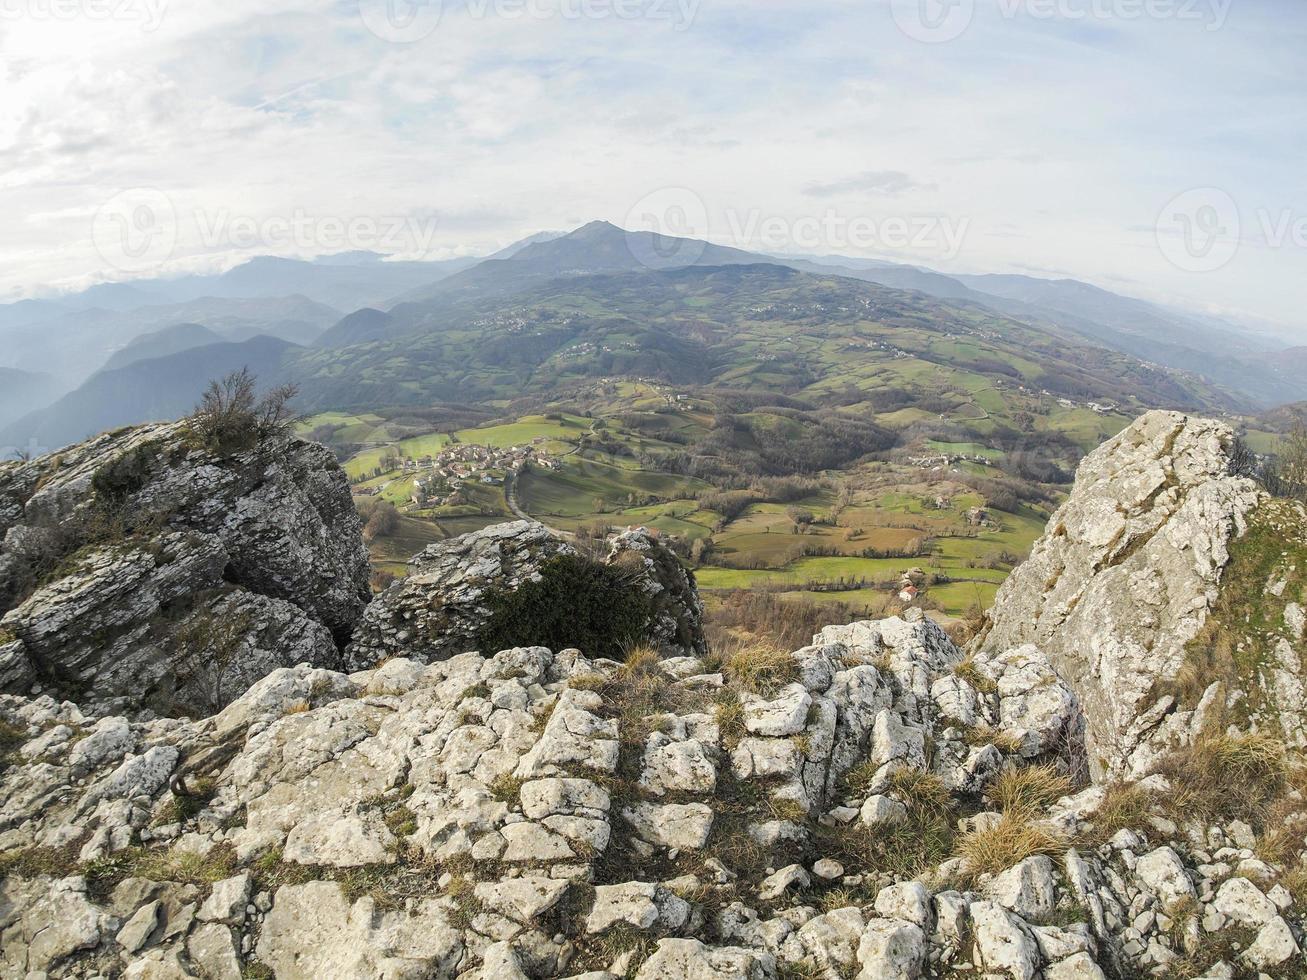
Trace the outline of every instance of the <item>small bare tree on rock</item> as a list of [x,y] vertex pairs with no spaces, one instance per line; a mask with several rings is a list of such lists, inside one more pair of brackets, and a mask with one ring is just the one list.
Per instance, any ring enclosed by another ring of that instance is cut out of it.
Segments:
[[1269,491],[1275,495],[1307,503],[1307,426],[1300,424],[1278,442],[1273,456],[1264,469],[1263,481]]
[[256,378],[246,366],[219,379],[210,381],[190,419],[193,432],[206,447],[219,454],[226,455],[252,448],[272,437],[287,434],[297,418],[288,405],[298,393],[298,386],[289,383],[275,386],[258,398]]

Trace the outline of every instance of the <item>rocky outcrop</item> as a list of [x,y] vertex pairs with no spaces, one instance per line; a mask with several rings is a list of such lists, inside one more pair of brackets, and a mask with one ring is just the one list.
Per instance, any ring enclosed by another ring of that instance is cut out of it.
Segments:
[[[222,709],[194,720],[59,699],[48,691],[0,695],[0,976],[159,978],[466,977],[471,980],[781,978],[1085,980],[1146,976],[1221,979],[1302,975],[1307,854],[1301,649],[1307,601],[1307,513],[1229,473],[1229,431],[1215,424],[1155,413],[1094,453],[1028,564],[1004,587],[987,631],[966,654],[922,613],[824,628],[800,651],[742,648],[721,659],[704,650],[693,578],[645,531],[615,535],[599,559],[525,521],[433,546],[413,561],[414,575],[372,603],[343,662],[331,582],[351,560],[327,549],[320,592],[302,567],[278,568],[277,535],[311,561],[308,510],[288,504],[300,527],[281,529],[258,501],[269,484],[290,495],[316,483],[303,469],[280,470],[307,450],[292,442],[278,456],[204,462],[171,428],[89,466],[82,491],[41,498],[66,472],[11,467],[4,587],[28,591],[25,544],[109,514],[123,526],[112,548],[97,535],[8,613],[4,624],[41,594],[46,611],[0,639],[0,674],[22,691],[44,642],[110,690],[143,675],[153,697],[205,697]],[[216,691],[150,645],[162,635],[182,649],[227,650],[228,636],[274,657],[244,656]],[[211,492],[193,499],[149,489],[189,469]],[[239,493],[221,508],[207,501],[234,465]],[[77,623],[109,623],[106,656]],[[509,635],[551,637],[551,645],[497,642]],[[191,588],[216,573],[223,587]]]
[[1000,588],[979,648],[998,652],[1030,644],[1045,653],[1081,698],[1089,724],[1091,760],[1101,772],[1142,776],[1167,748],[1188,743],[1210,718],[1211,709],[1244,696],[1237,683],[1222,688],[1217,677],[1207,679],[1203,696],[1187,704],[1168,689],[1189,663],[1191,647],[1216,609],[1232,551],[1266,498],[1251,480],[1232,474],[1233,433],[1224,423],[1153,411],[1083,459],[1070,497],[1057,511],[1029,557]]
[[273,668],[302,662],[338,667],[340,652],[369,599],[367,559],[346,479],[329,452],[319,446],[279,436],[233,456],[219,456],[197,445],[185,423],[137,427],[106,434],[49,457],[0,465],[0,609],[0,689],[15,692],[47,690],[79,699],[88,710],[150,710],[170,714],[207,713],[231,701]]
[[392,655],[432,662],[481,648],[484,644],[575,643],[593,654],[616,653],[635,642],[652,645],[665,655],[701,654],[707,650],[702,629],[703,608],[692,577],[672,552],[642,528],[613,535],[601,560],[586,558],[577,547],[538,522],[520,521],[490,527],[427,547],[409,562],[409,575],[376,598],[368,608],[349,651],[349,666],[362,669]]
[[[459,655],[426,665],[401,658],[350,676],[304,665],[275,670],[215,716],[200,721],[92,719],[53,698],[0,698],[11,764],[0,779],[0,960],[7,975],[166,977],[635,977],[646,980],[711,976],[907,978],[986,975],[1067,980],[1167,972],[1203,934],[1238,936],[1237,964],[1275,974],[1297,956],[1300,927],[1276,868],[1255,858],[1246,826],[1178,828],[1160,818],[1092,845],[1100,788],[1065,797],[1036,819],[1021,809],[996,812],[988,794],[997,774],[1036,764],[1074,774],[1084,720],[1075,697],[1033,649],[964,658],[941,631],[919,615],[825,629],[809,647],[767,664],[646,657],[626,665],[538,647]],[[1053,843],[1007,868],[973,867],[974,840],[1004,841],[1018,819]]]

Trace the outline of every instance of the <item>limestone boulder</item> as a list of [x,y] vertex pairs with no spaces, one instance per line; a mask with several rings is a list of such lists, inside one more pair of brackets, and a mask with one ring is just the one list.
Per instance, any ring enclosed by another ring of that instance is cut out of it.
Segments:
[[331,454],[321,446],[277,435],[235,455],[220,455],[201,447],[185,422],[114,431],[36,460],[0,464],[0,673],[0,689],[15,693],[50,691],[73,697],[90,709],[201,715],[218,710],[271,670],[300,662],[338,667],[342,648],[369,599],[367,556],[346,478]]

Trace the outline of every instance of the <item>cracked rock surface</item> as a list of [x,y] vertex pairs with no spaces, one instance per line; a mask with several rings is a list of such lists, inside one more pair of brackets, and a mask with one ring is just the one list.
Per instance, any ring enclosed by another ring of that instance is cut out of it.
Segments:
[[[493,623],[492,596],[508,603],[524,585],[539,582],[553,558],[581,555],[578,549],[542,524],[529,520],[496,525],[429,546],[409,561],[409,575],[376,598],[367,609],[348,652],[348,667],[361,670],[389,656],[403,656],[428,662],[443,659],[478,648],[478,637]],[[702,627],[703,608],[691,574],[667,547],[644,529],[631,529],[610,537],[602,565],[621,570],[630,589],[643,598],[645,607],[639,635],[666,656],[703,653],[707,649]]]
[[[0,647],[0,826],[0,978],[413,978],[643,980],[925,980],[1113,980],[1140,977],[1241,980],[1301,976],[1307,865],[1307,782],[1291,723],[1307,565],[1293,548],[1301,512],[1268,503],[1220,463],[1228,431],[1215,424],[1154,413],[1086,460],[1077,488],[995,610],[989,634],[966,653],[921,613],[826,627],[799,651],[744,648],[719,658],[703,647],[693,582],[658,541],[637,530],[610,540],[608,554],[650,598],[652,643],[620,663],[584,650],[524,646],[467,652],[488,586],[511,595],[566,546],[524,522],[445,543],[415,560],[416,581],[373,602],[350,661],[275,663],[241,676],[218,709],[187,718],[153,714],[125,696],[83,703],[19,679],[30,644],[59,640],[60,630],[33,631]],[[1275,717],[1252,686],[1220,692],[1223,727],[1199,733],[1198,709],[1151,700],[1145,671],[1179,671],[1193,630],[1231,614],[1227,575],[1256,572],[1261,648],[1289,650],[1251,675],[1280,694]],[[293,644],[311,615],[336,650],[329,557],[315,602],[295,603],[291,584],[315,573],[294,564],[277,573],[276,535],[297,561],[315,561],[303,530],[253,522],[241,500],[259,495],[257,480],[232,505],[242,535],[263,526],[247,586],[222,590],[221,619],[263,616],[265,644]],[[206,551],[182,548],[168,535],[224,537],[200,505],[118,573],[138,586],[68,591],[98,616],[143,616],[142,592],[218,563]],[[52,526],[38,516],[84,505],[88,484],[58,500],[39,498],[49,482],[98,470],[84,461],[64,470],[5,468],[13,542]],[[1151,567],[1171,584],[1132,622],[1109,592],[1146,579]],[[1164,752],[1203,738],[1217,761],[1214,790]],[[136,635],[111,649],[149,669],[171,669]],[[1268,794],[1252,823],[1226,812],[1226,799]],[[112,687],[118,676],[92,641],[75,647]],[[1275,545],[1250,566],[1243,552],[1256,534]],[[1077,617],[1083,604],[1099,609],[1097,633]]]
[[[1057,854],[1032,856],[999,873],[970,874],[962,857],[908,867],[891,859],[896,834],[920,832],[922,786],[937,786],[969,827],[999,818],[984,797],[985,772],[1039,763],[1076,773],[1084,722],[1078,700],[1032,650],[966,659],[938,628],[920,616],[831,628],[773,667],[782,677],[761,686],[732,679],[706,691],[693,680],[714,665],[646,660],[625,665],[537,647],[464,654],[427,665],[402,659],[349,675],[306,666],[276,669],[218,714],[201,721],[88,719],[70,702],[3,696],[0,717],[17,744],[0,789],[0,968],[5,976],[134,977],[633,976],[646,980],[708,976],[940,977],[973,975],[977,964],[994,976],[1093,978],[1134,970],[1159,975],[1184,952],[1189,928],[1247,936],[1246,958],[1271,970],[1296,956],[1302,931],[1274,867],[1256,860],[1239,827],[1181,831],[1160,821],[1093,847],[1078,843],[1092,827],[1101,792],[1091,787],[1057,803],[1040,819],[1064,844]],[[168,788],[174,774],[184,773],[186,796]]]
[[369,598],[367,557],[346,479],[330,453],[320,446],[280,436],[235,455],[220,457],[196,445],[185,423],[142,426],[108,433],[34,461],[0,463],[0,690],[23,693],[42,690],[76,698],[87,711],[149,710],[170,714],[206,714],[221,707],[275,667],[303,662],[339,667],[340,652]]
[[1186,646],[1199,635],[1218,597],[1232,541],[1245,532],[1250,515],[1264,502],[1264,495],[1251,480],[1231,474],[1234,434],[1226,424],[1167,412],[1149,412],[1081,462],[1071,496],[1054,515],[1028,560],[1003,583],[994,605],[982,648],[993,651],[1032,644],[1044,652],[1081,697],[1089,724],[1091,762],[1105,773],[1142,776],[1168,745],[1189,740],[1205,721],[1197,705],[1180,706],[1154,690],[1157,681],[1175,679],[1186,661]]

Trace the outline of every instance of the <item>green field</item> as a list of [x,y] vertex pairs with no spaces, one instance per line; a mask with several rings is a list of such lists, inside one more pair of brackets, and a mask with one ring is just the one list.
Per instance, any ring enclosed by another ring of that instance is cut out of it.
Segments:
[[519,504],[529,513],[542,519],[559,518],[563,527],[570,521],[583,521],[626,510],[636,498],[651,496],[674,500],[693,495],[708,488],[707,484],[669,474],[616,465],[605,460],[578,454],[563,459],[559,471],[534,469],[522,475],[518,482]]
[[[483,428],[460,430],[456,433],[460,441],[465,443],[503,448],[529,443],[537,437],[558,441],[572,440],[589,430],[590,420],[577,417],[564,417],[561,421],[551,420],[538,416],[530,416],[511,423]],[[401,443],[401,448],[408,443]]]
[[[452,434],[461,443],[501,448],[530,444],[538,437],[546,440],[545,448],[552,451],[566,451],[571,441],[589,430],[590,420],[577,417],[565,417],[558,421],[536,416],[523,418],[515,422],[479,428],[460,429]],[[387,456],[414,459],[436,455],[453,441],[450,433],[438,432],[380,444],[355,454],[343,464],[347,475],[354,480],[361,480],[371,475]],[[352,418],[334,413],[328,413],[311,418],[305,424],[328,424],[331,420]]]
[[[978,603],[987,604],[1016,561],[1023,558],[1047,521],[1047,508],[1018,507],[1014,514],[990,510],[993,526],[970,526],[969,512],[987,505],[985,495],[955,476],[875,460],[806,477],[808,490],[779,499],[758,499],[729,518],[711,507],[711,496],[724,488],[712,481],[649,466],[649,460],[676,453],[687,441],[705,437],[715,423],[711,406],[669,396],[668,389],[640,382],[617,381],[595,386],[585,414],[570,411],[524,416],[511,422],[410,436],[360,451],[345,464],[360,491],[376,489],[406,515],[405,533],[372,549],[377,565],[393,572],[407,549],[512,518],[505,487],[463,482],[466,503],[418,509],[408,502],[417,477],[396,472],[373,475],[384,457],[418,459],[457,443],[505,448],[525,444],[556,459],[556,468],[532,465],[515,477],[514,500],[525,514],[567,533],[588,525],[647,526],[695,547],[693,566],[707,597],[734,589],[767,588],[795,598],[847,602],[868,610],[894,607],[898,578],[909,569],[921,569],[931,580],[922,602],[945,617],[961,616]],[[934,384],[942,377],[964,394],[955,414],[968,418],[987,416],[1010,395],[981,375],[905,358],[883,369]],[[804,417],[754,410],[736,416],[737,435],[745,449],[772,442],[803,447],[814,435]],[[999,474],[1006,454],[979,439],[924,438],[915,451],[973,457],[990,462],[954,464],[953,472],[991,479]],[[1111,425],[1101,415],[1063,412],[1055,421],[1070,428]],[[372,420],[341,415],[332,423],[355,425]],[[902,419],[910,425],[921,420],[910,412]]]

